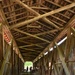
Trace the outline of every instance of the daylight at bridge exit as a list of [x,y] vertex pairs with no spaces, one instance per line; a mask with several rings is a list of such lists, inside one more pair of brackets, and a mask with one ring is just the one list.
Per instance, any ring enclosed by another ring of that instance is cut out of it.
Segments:
[[75,75],[75,0],[0,0],[0,75]]

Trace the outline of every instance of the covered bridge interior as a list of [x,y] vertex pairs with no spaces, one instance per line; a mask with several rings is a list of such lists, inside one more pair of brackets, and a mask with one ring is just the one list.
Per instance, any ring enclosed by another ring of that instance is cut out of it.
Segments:
[[26,75],[24,71],[24,62],[28,61],[32,61],[33,63],[33,72],[29,73],[32,75],[75,75],[75,0],[0,0],[0,75]]

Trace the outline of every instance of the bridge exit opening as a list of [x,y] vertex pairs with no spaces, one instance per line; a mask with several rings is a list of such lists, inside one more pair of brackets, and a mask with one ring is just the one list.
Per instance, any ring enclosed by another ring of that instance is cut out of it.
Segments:
[[26,72],[30,72],[33,68],[33,62],[30,61],[26,61],[24,64],[24,68]]

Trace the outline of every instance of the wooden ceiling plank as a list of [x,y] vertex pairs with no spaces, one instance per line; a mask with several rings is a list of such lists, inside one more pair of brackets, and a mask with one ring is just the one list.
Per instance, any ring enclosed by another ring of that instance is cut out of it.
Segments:
[[31,44],[27,45],[19,46],[19,48],[28,47],[36,45],[34,44]]
[[[32,44],[34,43],[26,42],[21,40],[17,40],[26,44]],[[37,43],[37,44],[33,44],[36,46],[41,48],[42,46],[38,44],[42,44],[44,43]]]
[[[22,13],[11,16],[6,18],[7,19],[8,19],[19,16],[27,13],[28,12],[22,12]],[[10,20],[10,22],[11,22],[11,21]]]
[[11,21],[9,21],[9,24],[13,23],[13,22],[17,21],[28,18],[24,16],[23,17],[16,19],[15,19]]
[[35,53],[21,53],[27,55],[32,55],[37,56],[38,54],[39,53],[33,54]]
[[[66,23],[66,21],[65,21],[60,18],[53,15],[49,15],[52,17],[64,23]],[[46,11],[42,10],[40,10],[44,13],[48,13]],[[60,24],[60,26],[61,26],[61,25]]]
[[[62,6],[49,0],[44,0],[46,1],[59,7],[63,7]],[[74,11],[73,11],[69,9],[69,10],[66,11],[71,11],[69,12],[74,13]]]
[[44,48],[44,47],[38,44],[35,44],[35,46],[42,48]]
[[[48,31],[36,34],[34,35],[38,36],[47,34],[56,32],[59,31],[57,29],[53,29],[53,30]],[[19,40],[26,39],[30,37],[31,36],[26,36],[28,37],[23,37],[16,40]],[[37,46],[41,48],[43,47],[37,44],[34,44]],[[61,29],[62,31],[62,28]],[[52,34],[50,34],[50,35],[51,35]]]
[[35,21],[47,16],[60,12],[71,8],[75,6],[75,3],[71,3],[71,4],[64,6],[60,8],[54,10],[42,15],[40,15],[32,19],[22,22],[21,22],[10,27],[10,29],[17,27],[23,26],[24,25]]
[[19,8],[15,10],[9,11],[11,12],[6,12],[4,13],[5,15],[8,14],[19,11],[25,9],[24,7],[20,8]]
[[31,56],[35,56],[36,58],[37,54],[26,53],[22,53],[22,55]]
[[[69,17],[59,12],[58,14],[68,19],[71,19]],[[42,4],[41,6],[49,8],[52,12],[53,10],[53,9],[46,6]]]
[[63,25],[54,20],[51,20],[51,21],[60,26],[64,26]]
[[26,35],[36,38],[45,42],[49,43],[51,42],[47,40],[39,37],[35,35],[33,35],[29,33],[23,31],[15,28],[14,30]]
[[[42,51],[30,50],[24,49],[19,51],[22,53],[26,51],[29,52],[30,52],[34,53],[32,52],[40,53]],[[22,48],[21,47],[21,49],[22,49]]]
[[[43,32],[36,34],[34,35],[38,36],[47,34],[57,32],[58,30],[59,29],[55,29],[51,30]],[[19,38],[19,40],[24,39],[26,39],[30,37],[31,36],[26,36],[28,37],[23,37]],[[62,28],[61,29],[62,31]]]
[[25,51],[27,52],[22,52],[20,53],[25,53],[34,54],[38,54],[40,53],[33,52],[29,52]]
[[60,18],[53,15],[50,15],[54,18],[57,19],[62,22],[65,23],[66,23],[66,21],[61,19]]
[[[16,13],[15,12],[10,14],[9,13],[11,20],[12,20],[16,19],[16,15],[15,17]],[[9,12],[14,10],[15,9],[13,5],[12,7],[8,7],[9,11]],[[10,4],[13,4],[12,0],[10,2]],[[8,4],[9,6],[9,1]],[[12,18],[12,16],[13,16],[13,17]],[[16,22],[15,21],[15,23],[16,23]],[[13,24],[14,24],[14,23],[13,22]]]
[[[20,5],[24,7],[31,12],[36,13],[34,14],[40,16],[40,14],[31,8],[29,7],[25,4],[19,0],[15,0],[15,2],[19,3]],[[58,29],[61,29],[59,27],[52,22],[47,19],[48,18],[42,18],[45,22],[53,26]]]
[[[38,36],[47,34],[57,32],[59,30],[55,29],[52,29],[54,30],[51,30],[44,32],[36,34],[34,34]],[[62,28],[61,27],[61,29],[62,29]]]
[[41,25],[46,27],[51,30],[52,28],[49,26],[48,26],[45,24],[38,21],[35,22]]
[[[26,44],[33,44],[33,43],[20,40],[17,40]],[[43,43],[37,43],[37,45],[40,44],[47,44],[45,43],[41,42]],[[34,44],[36,45],[35,42]]]

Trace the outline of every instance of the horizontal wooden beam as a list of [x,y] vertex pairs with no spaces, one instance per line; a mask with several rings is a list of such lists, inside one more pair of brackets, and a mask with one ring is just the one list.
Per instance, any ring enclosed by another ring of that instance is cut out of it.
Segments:
[[27,24],[35,21],[48,16],[62,11],[69,9],[75,6],[75,3],[73,3],[68,5],[67,5],[60,8],[54,10],[42,15],[40,15],[32,19],[24,21],[25,22],[21,22],[10,27],[10,29],[17,27],[19,27]]
[[38,9],[43,10],[51,10],[49,8],[43,7],[30,7],[33,9],[37,9],[40,10]]

